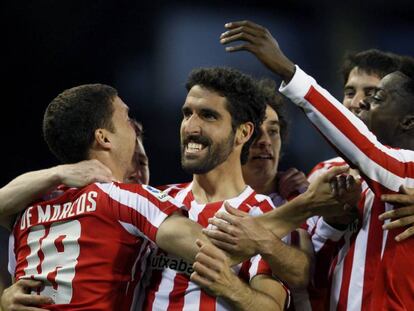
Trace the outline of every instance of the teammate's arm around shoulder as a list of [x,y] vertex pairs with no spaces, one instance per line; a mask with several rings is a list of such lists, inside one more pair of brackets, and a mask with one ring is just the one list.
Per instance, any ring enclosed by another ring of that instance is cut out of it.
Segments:
[[202,232],[202,227],[197,223],[185,217],[179,213],[175,213],[166,218],[159,228],[156,237],[156,243],[161,249],[184,259],[190,262],[193,262],[199,249],[196,243],[197,240],[201,240],[209,244],[210,243],[206,236]]
[[91,183],[99,181],[104,182],[110,182],[112,179],[112,174],[109,169],[97,160],[89,160],[73,164],[61,165],[46,169],[30,172],[19,176],[0,189],[0,225],[10,229],[12,224],[13,216],[28,206],[29,204],[38,199],[61,184],[73,187],[81,187]]

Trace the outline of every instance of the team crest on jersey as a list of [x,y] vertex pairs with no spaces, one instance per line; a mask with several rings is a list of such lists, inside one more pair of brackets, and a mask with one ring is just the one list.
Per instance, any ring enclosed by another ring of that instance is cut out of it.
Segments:
[[152,195],[162,202],[166,202],[173,198],[168,195],[168,194],[153,187],[148,185],[142,185],[142,189],[143,188],[149,192]]

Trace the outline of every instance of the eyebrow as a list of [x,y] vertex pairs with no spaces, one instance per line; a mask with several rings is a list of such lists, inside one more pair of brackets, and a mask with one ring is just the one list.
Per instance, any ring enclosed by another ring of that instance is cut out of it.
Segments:
[[280,126],[280,122],[277,120],[273,120],[275,119],[271,120],[266,120],[264,121],[270,123],[270,125],[276,125]]

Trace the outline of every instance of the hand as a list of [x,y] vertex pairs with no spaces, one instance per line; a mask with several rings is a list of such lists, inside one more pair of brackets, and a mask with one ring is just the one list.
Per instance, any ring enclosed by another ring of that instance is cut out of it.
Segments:
[[44,311],[45,309],[35,307],[38,306],[51,304],[54,302],[51,298],[39,295],[33,295],[29,293],[39,288],[43,284],[39,281],[21,279],[7,289],[5,289],[1,297],[1,306],[3,309],[3,311],[12,311],[16,310],[23,311]]
[[60,182],[66,186],[79,188],[95,182],[109,182],[114,181],[111,170],[99,161],[94,159],[95,160],[91,160],[83,161],[73,164],[60,165],[54,168],[57,170],[57,174],[60,178]]
[[243,44],[226,47],[226,52],[232,52],[246,50],[254,54],[264,65],[277,74],[280,75],[285,82],[290,81],[295,71],[294,65],[283,53],[279,47],[279,45],[267,29],[259,25],[249,21],[237,21],[224,24],[227,31],[221,34],[220,39],[220,43],[225,44],[231,43],[237,41],[243,41]]
[[[358,213],[357,204],[360,197],[356,196],[352,199],[355,201],[350,201],[349,203],[345,203],[344,208],[345,213],[348,208],[348,212],[339,216],[327,216],[323,218],[327,223],[336,228],[341,230],[345,230],[348,224],[354,221],[358,217]],[[348,192],[352,192],[357,182],[355,178],[351,175],[340,175],[336,176],[330,180],[330,185],[332,193],[337,197],[343,197]]]
[[383,221],[388,219],[393,220],[388,223],[383,225],[383,229],[386,230],[405,227],[409,227],[406,230],[395,237],[396,241],[402,241],[414,235],[414,188],[406,188],[402,186],[400,189],[400,194],[396,194],[382,195],[381,198],[382,201],[397,205],[404,206],[386,212],[380,215],[379,219]]
[[342,176],[341,175],[349,171],[349,166],[341,166],[332,168],[317,178],[315,181],[311,183],[307,191],[302,195],[309,203],[311,210],[311,216],[316,215],[327,217],[340,217],[348,215],[352,213],[360,198],[361,192],[361,181],[350,175]]
[[270,243],[276,238],[271,231],[264,228],[255,218],[244,212],[232,207],[225,201],[225,208],[226,212],[218,212],[215,217],[209,219],[209,223],[217,227],[213,229],[203,229],[203,231],[214,245],[225,251],[231,255],[234,255],[240,258],[249,258],[265,250]]
[[228,297],[240,288],[239,284],[242,283],[230,267],[229,261],[225,254],[219,249],[211,245],[206,244],[200,240],[197,240],[197,244],[200,248],[199,252],[196,256],[193,265],[194,272],[191,275],[190,279],[204,289],[210,294],[214,296],[221,296]]
[[309,183],[304,173],[300,171],[295,168],[290,168],[284,172],[278,172],[276,177],[278,181],[277,183],[278,187],[278,192],[283,198],[287,200],[293,197],[306,191],[309,185]]

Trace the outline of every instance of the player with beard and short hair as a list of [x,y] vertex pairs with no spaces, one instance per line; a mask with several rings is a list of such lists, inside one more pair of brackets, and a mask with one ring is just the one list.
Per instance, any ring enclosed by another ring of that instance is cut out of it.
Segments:
[[[413,62],[407,57],[397,72],[386,75],[375,89],[375,93],[362,101],[360,115],[366,124],[357,118],[337,101],[313,79],[292,63],[281,51],[278,44],[266,28],[248,21],[226,23],[228,31],[222,34],[221,42],[225,44],[242,39],[242,44],[225,49],[231,52],[242,50],[248,50],[258,57],[266,66],[284,79],[280,91],[303,109],[310,120],[337,149],[351,165],[358,168],[366,183],[363,190],[367,192],[372,191],[371,199],[380,202],[382,194],[398,193],[401,186],[414,187],[414,138],[414,89]],[[359,222],[346,243],[341,243],[342,247],[334,261],[333,276],[330,299],[326,307],[332,310],[410,310],[414,308],[414,280],[411,264],[414,248],[414,239],[409,239],[399,243],[394,239],[403,229],[384,232],[378,216],[385,211],[393,208],[393,205],[373,204],[367,210],[361,203],[358,207]],[[383,142],[392,145],[386,147]]]
[[[265,111],[264,100],[254,80],[236,70],[227,68],[201,68],[190,73],[186,86],[188,91],[187,97],[182,108],[183,118],[181,124],[181,161],[183,169],[187,172],[193,174],[193,181],[188,184],[173,185],[165,191],[187,207],[188,217],[198,222],[204,227],[208,227],[208,221],[217,211],[222,210],[225,201],[251,213],[259,214],[274,208],[269,199],[254,192],[243,180],[241,164],[246,162],[250,145],[258,134],[258,129],[263,120]],[[159,250],[154,250],[150,261],[149,282],[146,291],[143,310],[164,310],[168,308],[176,310],[213,310],[248,309],[254,306],[262,309],[283,310],[287,293],[280,282],[273,279],[266,263],[258,255],[230,270],[226,258],[221,251],[208,249],[200,244],[201,248],[197,260],[192,267],[185,263],[175,262],[175,258]],[[222,283],[211,284],[210,273],[217,268],[219,272],[216,276]],[[203,291],[196,283],[208,289]],[[160,265],[168,260],[168,264]]]

